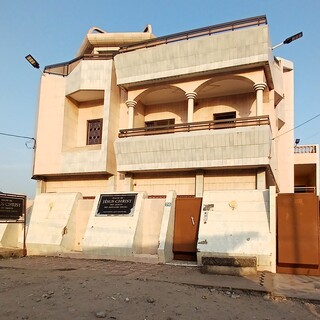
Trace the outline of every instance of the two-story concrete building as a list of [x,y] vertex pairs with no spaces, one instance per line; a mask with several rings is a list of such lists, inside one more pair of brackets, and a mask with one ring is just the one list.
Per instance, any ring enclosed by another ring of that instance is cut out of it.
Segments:
[[260,270],[276,271],[276,193],[294,193],[294,147],[293,140],[294,103],[293,62],[274,56],[266,16],[260,16],[155,38],[149,25],[142,33],[109,33],[98,28],[92,28],[85,37],[74,60],[45,67],[41,82],[33,178],[37,180],[37,192],[28,229],[27,244],[29,254],[42,254],[77,253],[90,256],[165,263],[174,260],[197,260],[200,265],[202,256],[235,256],[254,257]]

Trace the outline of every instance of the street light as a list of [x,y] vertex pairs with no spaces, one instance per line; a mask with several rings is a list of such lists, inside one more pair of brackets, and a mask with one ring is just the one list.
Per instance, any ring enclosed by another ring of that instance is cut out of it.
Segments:
[[282,42],[272,47],[272,51],[273,50],[278,47],[282,45],[291,43],[291,42],[296,40],[302,37],[303,36],[303,32],[300,32],[296,34],[287,38]]
[[34,57],[30,54],[28,54],[25,58],[32,66],[40,71],[43,76],[44,74],[40,69],[40,65]]

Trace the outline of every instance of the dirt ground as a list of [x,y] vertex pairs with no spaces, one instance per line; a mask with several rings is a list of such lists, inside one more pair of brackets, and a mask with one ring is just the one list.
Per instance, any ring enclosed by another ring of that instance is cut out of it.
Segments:
[[251,294],[247,292],[222,290],[211,288],[192,286],[166,280],[165,274],[157,280],[148,275],[153,272],[159,273],[162,268],[149,266],[144,270],[140,264],[85,260],[41,258],[23,258],[0,264],[0,319],[95,319],[99,318],[112,319],[153,319],[157,320],[190,319],[288,319],[319,319],[319,307],[313,304],[282,299],[272,299],[263,294]]

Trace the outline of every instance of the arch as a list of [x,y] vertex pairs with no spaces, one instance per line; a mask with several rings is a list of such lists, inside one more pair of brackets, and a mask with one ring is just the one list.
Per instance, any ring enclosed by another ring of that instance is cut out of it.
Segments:
[[171,85],[163,85],[159,86],[151,87],[139,92],[133,100],[137,102],[141,102],[145,104],[166,103],[178,101],[185,100],[185,91],[178,87],[179,86]]
[[[246,76],[240,75],[224,75],[226,76],[215,77],[208,80],[199,85],[194,91],[201,97],[202,93],[205,91],[212,91],[213,96],[217,96],[222,94],[229,95],[231,87],[234,93],[254,92],[253,87],[255,82],[250,78]],[[210,90],[208,90],[208,87],[211,87]]]
[[232,75],[227,75],[214,77],[205,81],[197,87],[195,91],[197,94],[197,105],[194,111],[196,121],[201,121],[208,117],[208,114],[223,113],[234,111],[241,117],[253,116],[253,107],[255,99],[256,99],[253,87],[254,83],[253,79],[250,78],[243,75]]

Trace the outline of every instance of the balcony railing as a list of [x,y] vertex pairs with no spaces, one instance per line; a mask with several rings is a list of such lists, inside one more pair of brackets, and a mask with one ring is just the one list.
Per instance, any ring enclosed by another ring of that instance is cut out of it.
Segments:
[[303,145],[299,146],[295,146],[294,149],[294,153],[299,154],[318,153],[317,152],[317,146],[315,145]]
[[225,120],[206,121],[187,123],[176,124],[172,124],[150,127],[143,127],[128,129],[121,129],[118,134],[119,138],[153,135],[165,134],[181,132],[186,132],[204,130],[212,130],[232,128],[241,127],[253,126],[270,125],[269,117],[266,114],[265,116],[249,117],[241,118],[237,118]]
[[108,54],[86,54],[82,56],[76,58],[69,61],[51,65],[46,66],[44,70],[44,73],[53,74],[63,76],[68,76],[82,60],[110,60],[114,58],[115,53],[112,53]]
[[294,193],[312,193],[316,194],[316,187],[294,187]]

